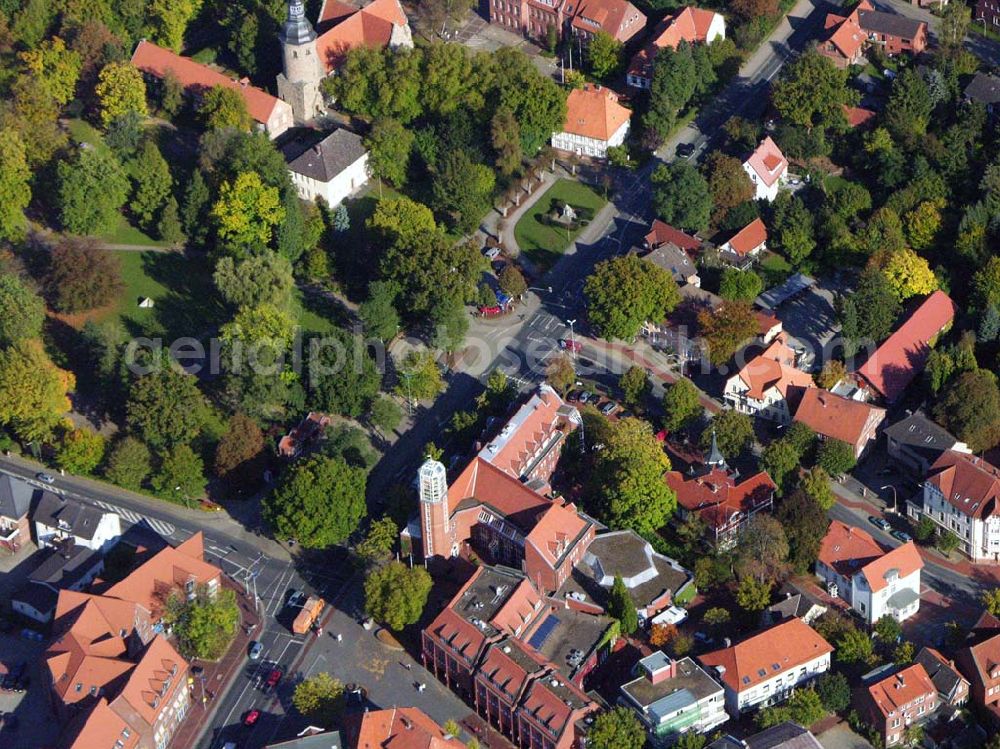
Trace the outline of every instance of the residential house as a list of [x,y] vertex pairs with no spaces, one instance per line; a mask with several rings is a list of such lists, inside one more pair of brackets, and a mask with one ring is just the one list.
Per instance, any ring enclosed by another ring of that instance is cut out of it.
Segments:
[[[687,253],[672,243],[667,242],[643,254],[642,259],[670,273],[673,278],[679,286],[691,285],[700,289],[701,282],[695,264]],[[638,247],[632,250],[637,251]]]
[[698,660],[711,674],[713,669],[722,682],[725,692],[726,708],[731,717],[738,720],[741,713],[784,702],[795,688],[807,684],[829,670],[832,646],[814,630],[798,618],[792,618],[750,636],[736,644],[699,656]]
[[783,330],[783,325],[780,319],[771,311],[758,309],[754,309],[753,314],[758,324],[759,330],[759,336],[762,343],[769,344],[774,341]]
[[636,679],[621,685],[621,702],[634,710],[646,730],[652,744],[657,747],[668,746],[684,733],[706,734],[729,719],[725,709],[724,690],[717,681],[689,657],[674,660],[661,651],[657,651],[639,660],[633,672]]
[[956,663],[963,676],[969,681],[972,702],[990,720],[992,731],[1000,730],[1000,621],[985,611],[974,627],[968,644],[959,650],[956,656]]
[[722,15],[716,12],[691,6],[686,6],[663,20],[654,32],[651,41],[632,57],[627,74],[627,86],[648,90],[651,86],[655,59],[659,50],[667,48],[675,49],[683,42],[693,45],[699,43],[711,44],[715,40],[725,38],[725,21]]
[[16,552],[27,542],[31,541],[29,513],[35,490],[29,483],[8,474],[0,474],[0,549],[11,553]]
[[977,456],[948,449],[932,465],[923,483],[922,506],[912,513],[916,517],[928,517],[936,524],[941,532],[950,532],[959,538],[959,550],[976,562],[1000,560],[1000,469]]
[[884,409],[859,401],[846,398],[818,388],[808,388],[803,391],[793,418],[794,422],[802,423],[809,427],[822,439],[835,439],[844,442],[852,447],[855,458],[860,459],[877,438],[879,429],[885,419],[886,413]]
[[762,417],[783,424],[790,423],[795,408],[789,399],[799,397],[803,390],[814,387],[811,375],[796,368],[796,353],[788,344],[786,333],[781,333],[759,354],[742,367],[739,372],[728,379],[724,389],[724,400],[728,406],[741,412]]
[[904,737],[907,727],[922,723],[935,713],[939,705],[937,690],[921,664],[916,663],[856,692],[854,703],[859,715],[881,735],[883,746],[889,747],[904,743]]
[[844,105],[842,106],[848,126],[852,129],[865,128],[874,122],[877,116],[877,112],[873,110],[861,107]]
[[886,54],[892,56],[903,53],[918,55],[926,49],[928,42],[928,27],[926,22],[916,20],[895,12],[877,11],[869,0],[862,0],[851,15],[857,19],[857,24],[867,36],[869,43],[882,47]]
[[374,0],[361,7],[336,0],[323,1],[315,29],[307,18],[302,0],[291,0],[288,5],[288,13],[279,33],[283,64],[282,73],[277,76],[277,87],[280,99],[289,104],[296,122],[307,123],[327,109],[321,85],[324,78],[337,70],[350,50],[362,47],[378,49],[412,48],[413,42],[408,20],[399,0]]
[[810,625],[827,611],[826,607],[809,593],[790,583],[786,583],[779,593],[784,595],[783,599],[765,609],[761,616],[761,625],[766,627],[791,618],[798,618]]
[[712,448],[705,464],[686,472],[675,470],[666,473],[664,480],[677,496],[678,518],[681,522],[692,516],[698,516],[705,525],[709,543],[715,549],[730,549],[736,542],[739,533],[757,512],[771,512],[776,486],[768,474],[762,471],[741,481],[739,475],[729,469],[715,442],[714,434]]
[[928,31],[927,24],[897,13],[877,11],[869,0],[862,0],[847,17],[830,12],[825,19],[823,35],[817,47],[818,51],[840,67],[863,64],[865,46],[878,45],[890,56],[905,53],[916,55],[924,51],[928,42]]
[[66,539],[88,549],[106,552],[116,543],[121,535],[121,527],[120,518],[117,514],[80,501],[69,501],[54,493],[43,490],[32,515],[38,547],[55,546]]
[[939,289],[926,298],[896,331],[891,334],[868,358],[856,373],[860,383],[866,387],[872,395],[891,405],[898,400],[912,380],[923,370],[932,345],[940,334],[950,327],[956,313],[956,306],[949,296]]
[[[964,96],[967,101],[982,104],[990,114],[995,114],[997,106],[1000,102],[1000,78],[991,74],[976,72],[973,78],[964,89]],[[977,10],[988,3],[982,2],[977,5]],[[991,4],[995,0],[989,0]]]
[[768,135],[761,142],[742,165],[744,169],[750,178],[755,188],[755,199],[763,199],[771,202],[777,197],[778,189],[787,181],[788,171],[788,162],[778,146]]
[[722,260],[734,266],[746,269],[761,252],[767,249],[767,230],[765,224],[760,218],[756,218],[737,232],[719,247]]
[[579,688],[610,645],[613,619],[546,603],[529,579],[510,570],[481,566],[422,634],[422,656],[425,668],[473,705],[480,715],[519,746],[574,746],[583,727],[582,720],[598,707]]
[[914,662],[922,666],[937,690],[939,701],[942,706],[960,707],[968,701],[970,682],[963,677],[952,660],[946,659],[938,650],[925,646],[920,649],[915,658]]
[[543,43],[548,43],[549,33],[554,34],[557,40],[562,40],[567,33],[585,43],[597,32],[603,31],[619,42],[626,43],[642,31],[646,23],[646,16],[627,0],[587,0],[578,4],[569,0],[490,0],[488,4],[488,21]]
[[[333,741],[338,735],[326,733],[314,734],[322,740],[312,743],[311,747],[326,749],[401,749],[405,747],[425,747],[429,749],[463,749],[464,745],[458,737],[450,735],[418,707],[394,707],[390,709],[372,710],[345,717],[342,733],[343,741]],[[292,744],[297,749],[307,749],[310,745]]]
[[198,100],[209,90],[218,86],[238,91],[246,104],[247,111],[258,127],[274,140],[294,124],[292,108],[285,102],[250,84],[248,79],[234,80],[208,66],[142,39],[136,47],[131,60],[132,65],[141,71],[147,78],[160,82],[170,73],[178,80],[188,97]]
[[305,149],[285,150],[288,169],[300,198],[313,202],[321,198],[329,208],[335,207],[366,184],[368,180],[368,155],[359,136],[343,128],[339,128],[314,145]]
[[995,30],[1000,28],[1000,0],[977,0],[974,9],[974,16],[976,20]]
[[909,474],[922,480],[934,462],[947,450],[965,453],[970,452],[967,446],[926,416],[920,409],[907,415],[884,430],[887,443],[887,453],[899,467]]
[[546,491],[567,436],[581,424],[581,418],[576,408],[564,401],[552,387],[544,382],[488,442],[479,450],[478,457],[522,482],[536,491]]
[[703,355],[703,342],[698,336],[698,315],[701,310],[716,310],[723,301],[718,295],[689,283],[680,287],[680,303],[668,316],[666,320],[658,322],[648,320],[643,323],[640,332],[654,348],[665,351],[676,357],[680,366],[700,360]]
[[12,609],[40,623],[47,624],[53,618],[60,589],[84,591],[104,570],[104,557],[101,552],[74,543],[73,539],[69,538],[56,542],[44,551],[45,558],[30,574],[26,583],[11,596]]
[[673,604],[678,597],[688,591],[693,592],[693,575],[676,561],[655,551],[650,543],[631,530],[602,532],[595,537],[570,577],[555,595],[570,607],[594,613],[603,613],[607,607],[610,590],[617,576],[621,578],[635,606],[640,625],[645,623]]
[[910,541],[891,549],[885,549],[863,530],[834,519],[822,541],[816,565],[816,574],[823,582],[828,592],[844,600],[871,626],[886,614],[901,622],[918,612],[920,600],[920,574],[924,564],[914,543]]
[[650,227],[650,231],[644,236],[644,249],[649,250],[654,250],[664,245],[672,245],[692,256],[698,253],[703,245],[697,237],[688,234],[658,219],[654,219]]
[[622,145],[629,130],[631,111],[619,103],[618,96],[611,90],[595,84],[585,84],[583,88],[571,90],[567,98],[567,115],[562,131],[553,133],[551,143],[554,148],[581,156],[606,159],[608,148]]
[[737,738],[731,735],[727,735],[707,745],[706,749],[824,749],[817,738],[807,729],[793,722],[788,721],[752,735],[745,738]]
[[286,435],[282,437],[277,446],[278,453],[281,457],[290,458],[296,458],[309,446],[323,437],[326,430],[332,422],[331,417],[325,414],[316,412],[309,412],[303,420]]

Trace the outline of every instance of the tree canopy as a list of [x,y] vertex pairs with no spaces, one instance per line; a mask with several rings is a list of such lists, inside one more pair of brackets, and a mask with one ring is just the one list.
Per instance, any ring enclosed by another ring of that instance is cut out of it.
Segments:
[[409,567],[399,562],[391,562],[370,572],[364,583],[365,597],[365,607],[368,614],[392,629],[397,631],[418,621],[426,604],[429,593],[432,587],[432,580],[428,572],[422,567]]
[[606,340],[634,338],[645,321],[660,322],[679,304],[680,297],[677,285],[669,271],[630,254],[613,258],[599,263],[594,272],[586,281],[584,291],[587,301],[588,319]]

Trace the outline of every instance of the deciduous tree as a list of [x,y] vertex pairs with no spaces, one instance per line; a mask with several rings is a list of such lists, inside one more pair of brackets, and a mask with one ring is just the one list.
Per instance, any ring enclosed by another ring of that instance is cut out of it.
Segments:
[[640,405],[644,400],[650,389],[650,385],[647,373],[645,369],[637,365],[633,365],[625,372],[621,376],[619,380],[619,386],[623,393],[623,399],[624,403],[632,407]]
[[36,340],[24,340],[14,345],[0,349],[0,423],[10,426],[15,434],[23,441],[32,442],[48,438],[55,427],[71,407],[66,394],[74,388],[75,380],[72,374],[55,366],[46,354],[41,342]]
[[708,345],[708,357],[712,364],[718,367],[724,364],[745,344],[759,333],[759,325],[748,303],[739,301],[726,300],[714,311],[703,310],[698,313],[698,323],[702,337]]
[[278,487],[264,501],[264,517],[280,539],[294,539],[305,548],[323,548],[342,542],[356,529],[365,512],[365,498],[366,473],[363,468],[350,466],[343,460],[320,455],[315,455],[295,464]]
[[40,337],[45,316],[45,307],[41,298],[26,286],[19,277],[11,273],[0,273],[0,308],[4,311],[0,318],[0,347],[10,345],[25,339],[32,339]]
[[147,32],[150,38],[157,43],[167,47],[177,53],[181,50],[185,33],[190,22],[194,19],[201,7],[201,0],[150,0],[146,13],[148,23]]
[[753,198],[754,194],[754,188],[740,160],[715,150],[706,160],[705,169],[708,175],[709,189],[716,208],[721,214],[742,203]]
[[66,237],[58,242],[50,251],[47,281],[55,308],[64,312],[77,312],[97,308],[115,301],[122,288],[121,265],[119,259],[92,240],[84,238]]
[[519,125],[512,112],[505,108],[498,110],[491,120],[490,130],[491,142],[495,155],[495,164],[498,171],[501,175],[510,176],[520,167],[523,157]]
[[360,305],[358,313],[367,334],[382,341],[392,340],[400,328],[400,321],[394,305],[398,292],[398,286],[391,282],[377,281],[370,284],[368,291],[368,298]]
[[816,682],[815,690],[825,708],[830,711],[838,713],[847,709],[851,701],[851,688],[845,675],[838,672],[826,672]]
[[80,56],[76,51],[68,48],[62,38],[57,36],[46,40],[29,50],[21,52],[19,56],[26,70],[42,87],[45,92],[60,106],[67,104],[73,97],[80,74],[82,63]]
[[214,461],[214,472],[220,478],[226,481],[233,488],[244,490],[253,487],[260,483],[265,462],[264,457],[265,442],[263,432],[254,420],[241,413],[236,413],[229,419],[225,433],[217,445]]
[[593,274],[587,278],[584,289],[590,323],[608,340],[633,338],[639,331],[642,324],[647,321],[661,322],[681,301],[677,285],[670,272],[642,260],[634,255],[624,255],[597,264]]
[[61,161],[57,164],[58,200],[60,221],[68,231],[78,234],[90,234],[110,230],[120,218],[120,210],[127,198],[129,191],[129,181],[119,162],[110,152],[94,148],[82,149],[70,160]]
[[59,467],[72,474],[86,475],[93,472],[102,461],[104,457],[106,446],[103,436],[88,428],[74,428],[64,432],[57,454],[57,459]]
[[264,252],[239,260],[229,257],[220,258],[215,268],[213,280],[223,300],[233,308],[252,307],[268,304],[285,310],[291,302],[294,283],[291,263],[285,257],[274,252]]
[[561,393],[566,394],[576,381],[576,375],[575,368],[572,357],[566,353],[562,353],[552,359],[546,368],[546,378],[549,384]]
[[331,728],[343,713],[344,687],[340,681],[326,672],[320,672],[300,682],[293,692],[292,703],[299,713],[313,723],[325,728]]
[[372,174],[398,187],[405,185],[409,162],[414,140],[413,132],[404,127],[398,120],[386,118],[376,121],[364,142],[369,153],[369,162]]
[[754,577],[758,582],[775,583],[786,573],[789,550],[789,542],[782,523],[772,515],[759,513],[753,516],[739,536],[737,548],[736,571],[742,577]]
[[151,479],[151,484],[160,496],[186,504],[192,500],[200,499],[204,496],[206,483],[203,460],[186,444],[177,444],[167,450],[160,458],[160,465]]
[[418,351],[410,351],[398,366],[399,381],[396,387],[396,393],[401,397],[418,401],[423,400],[430,400],[436,397],[444,390],[444,382],[439,368],[431,352],[426,350]]
[[139,70],[128,62],[113,61],[107,64],[99,73],[95,94],[98,100],[101,122],[106,129],[114,120],[133,112],[143,118],[148,114],[145,83]]
[[600,713],[594,720],[588,733],[588,744],[597,749],[642,749],[646,740],[646,732],[631,708],[619,705],[605,712]]
[[386,559],[390,554],[399,535],[399,529],[395,522],[387,515],[379,519],[373,520],[364,540],[357,544],[355,550],[366,562],[373,563]]
[[1,128],[0,133],[0,241],[17,241],[24,237],[26,224],[24,212],[31,200],[31,173],[27,160],[25,145],[18,131],[11,128]]
[[817,125],[829,126],[843,120],[843,106],[852,103],[852,91],[848,85],[849,70],[836,67],[830,59],[813,50],[798,57],[792,64],[786,66],[779,81],[775,83],[772,94],[772,102],[783,118],[810,130]]
[[410,568],[399,562],[392,562],[371,572],[364,583],[365,597],[365,608],[368,614],[393,630],[399,631],[405,627],[418,621],[426,604],[429,593],[432,587],[432,580],[428,572],[421,566]]
[[151,471],[151,453],[144,443],[132,436],[127,436],[120,440],[112,447],[105,472],[105,477],[112,482],[127,489],[139,490]]
[[695,167],[685,161],[675,161],[669,165],[657,167],[650,178],[654,186],[653,201],[654,209],[664,221],[680,228],[697,231],[703,230],[708,226],[712,207],[712,198],[708,182]]
[[831,476],[841,476],[852,470],[856,463],[853,447],[847,443],[837,439],[827,438],[821,444],[818,451],[817,460],[819,466]]
[[725,299],[737,301],[753,302],[763,290],[764,286],[763,279],[756,273],[751,270],[741,270],[736,268],[728,267],[722,271],[719,294]]
[[777,514],[783,525],[789,548],[788,560],[797,574],[806,574],[817,559],[822,541],[829,527],[829,521],[824,511],[820,509],[815,501],[804,490],[800,489],[793,492],[781,502]]
[[751,419],[748,415],[733,409],[724,409],[714,415],[708,428],[703,431],[701,441],[703,449],[708,449],[714,437],[721,453],[728,459],[736,458],[753,443],[754,437],[753,424]]
[[140,377],[133,382],[126,408],[128,427],[141,436],[144,442],[155,448],[162,448],[189,442],[199,434],[204,423],[205,403],[194,376],[186,374],[165,363],[155,371]]
[[238,258],[268,246],[272,240],[274,227],[284,219],[285,213],[278,190],[263,183],[259,174],[255,172],[244,172],[239,174],[233,182],[223,182],[220,188],[219,197],[212,209],[212,216],[215,222],[217,234],[229,253]]
[[525,293],[528,287],[524,277],[520,270],[513,263],[508,263],[501,272],[499,278],[500,289],[509,296],[516,299]]
[[250,130],[253,122],[248,112],[245,100],[238,90],[224,86],[216,85],[207,91],[201,98],[198,114],[207,130],[217,130],[232,129],[245,132]]
[[614,74],[620,66],[623,44],[602,29],[591,37],[587,46],[587,60],[593,75],[599,79],[604,79]]
[[937,279],[926,260],[909,249],[903,249],[885,256],[879,264],[891,290],[901,302],[913,296],[929,294],[938,288]]
[[700,401],[700,394],[698,388],[689,380],[681,375],[675,382],[665,389],[663,398],[664,416],[664,425],[668,432],[675,432],[691,426],[695,422],[704,414],[704,408]]
[[974,371],[964,372],[947,385],[933,411],[936,420],[968,445],[975,453],[988,450],[1000,442],[1000,392],[995,375],[990,370],[980,369]]
[[762,582],[750,575],[741,580],[737,588],[736,595],[737,602],[743,610],[753,614],[762,611],[770,605],[771,595],[771,584],[767,582]]

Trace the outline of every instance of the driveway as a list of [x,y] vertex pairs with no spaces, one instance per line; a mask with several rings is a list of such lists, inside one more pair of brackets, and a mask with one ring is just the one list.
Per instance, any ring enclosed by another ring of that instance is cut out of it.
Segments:
[[828,281],[821,281],[815,286],[779,306],[774,312],[782,323],[783,329],[792,338],[791,345],[806,350],[802,367],[807,371],[819,370],[829,354],[823,355],[840,330],[834,306],[836,291]]
[[863,737],[856,733],[845,723],[840,723],[835,726],[823,732],[817,736],[819,743],[826,749],[872,749],[872,745]]

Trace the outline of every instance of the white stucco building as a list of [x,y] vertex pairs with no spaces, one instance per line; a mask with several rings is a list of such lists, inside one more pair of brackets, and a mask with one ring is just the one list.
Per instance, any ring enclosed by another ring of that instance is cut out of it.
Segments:
[[368,182],[368,155],[359,136],[344,129],[338,129],[325,138],[288,161],[288,168],[300,198],[311,201],[322,198],[330,208],[336,206]]
[[788,170],[788,162],[775,142],[768,135],[742,165],[755,187],[755,198],[770,201],[775,200],[779,189],[787,180]]
[[599,85],[586,84],[583,89],[572,90],[567,99],[567,115],[563,130],[552,134],[552,147],[590,158],[606,158],[608,148],[622,145],[629,131],[631,111],[619,103],[617,94]]
[[908,542],[887,551],[865,531],[838,521],[833,521],[822,543],[816,566],[816,573],[823,581],[829,593],[845,601],[871,626],[887,614],[899,621],[903,621],[919,611],[920,593],[920,578],[923,562],[913,542]]
[[714,672],[722,682],[725,693],[726,708],[733,719],[739,719],[741,713],[784,702],[796,687],[809,683],[829,670],[832,646],[800,618],[794,617],[755,634],[737,644],[699,656],[698,660],[710,673]]
[[960,541],[959,549],[975,562],[1000,560],[1000,469],[979,457],[951,449],[944,452],[932,465],[923,486],[923,506],[912,514],[929,517],[942,531],[948,531],[956,535]]
[[115,513],[104,511],[96,507],[80,502],[69,502],[47,490],[41,496],[32,518],[39,547],[48,547],[66,539],[73,539],[76,544],[91,550],[106,552],[117,542],[121,534],[120,516]]
[[787,336],[780,332],[764,351],[741,368],[739,372],[728,379],[724,389],[724,400],[728,406],[740,412],[785,424],[791,422],[792,414],[788,399],[788,391],[790,387],[809,388],[814,386],[811,375],[795,367],[795,353],[787,343]]

